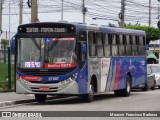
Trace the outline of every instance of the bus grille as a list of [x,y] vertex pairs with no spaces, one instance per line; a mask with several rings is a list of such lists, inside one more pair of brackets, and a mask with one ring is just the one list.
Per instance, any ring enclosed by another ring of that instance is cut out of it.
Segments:
[[56,84],[60,82],[60,81],[47,82],[41,81],[30,81],[28,82],[39,84]]
[[17,68],[18,71],[22,73],[27,75],[40,76],[53,76],[60,75],[64,75],[73,71],[77,68],[75,66],[74,68],[60,69],[41,69],[43,70],[39,69],[29,69]]

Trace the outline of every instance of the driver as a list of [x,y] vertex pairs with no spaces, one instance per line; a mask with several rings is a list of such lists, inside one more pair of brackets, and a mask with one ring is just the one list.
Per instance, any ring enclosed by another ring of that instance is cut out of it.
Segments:
[[71,48],[67,48],[66,50],[65,48],[65,51],[63,55],[63,57],[71,57],[72,56],[74,61],[76,61],[77,57],[75,53],[71,50],[69,49]]

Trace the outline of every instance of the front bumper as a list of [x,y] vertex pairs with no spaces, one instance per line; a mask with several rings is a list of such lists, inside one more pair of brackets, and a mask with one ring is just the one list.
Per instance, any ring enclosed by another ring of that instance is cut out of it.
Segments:
[[[40,83],[34,83],[28,82],[27,84],[23,83],[21,83],[18,79],[16,82],[16,93],[21,94],[56,94],[54,95],[63,94],[72,94],[70,95],[74,94],[72,95],[76,94],[76,96],[79,92],[78,91],[78,85],[76,81],[73,81],[67,84],[61,84],[61,82],[57,83],[44,84]],[[42,86],[47,88],[49,89],[41,90],[40,87],[42,87]]]

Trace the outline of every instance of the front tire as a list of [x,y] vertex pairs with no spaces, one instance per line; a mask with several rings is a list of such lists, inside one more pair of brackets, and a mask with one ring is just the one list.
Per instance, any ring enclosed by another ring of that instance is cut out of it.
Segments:
[[89,89],[89,93],[84,95],[83,96],[84,101],[87,102],[92,102],[94,99],[94,86],[92,81],[91,81]]
[[148,91],[148,83],[146,81],[144,88],[142,88],[142,91]]
[[46,101],[47,95],[43,94],[35,94],[35,98],[38,103],[44,103]]

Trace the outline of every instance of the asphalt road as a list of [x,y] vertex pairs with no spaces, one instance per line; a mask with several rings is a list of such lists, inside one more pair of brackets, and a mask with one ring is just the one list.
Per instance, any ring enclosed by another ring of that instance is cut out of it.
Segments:
[[[70,97],[58,99],[49,100],[42,104],[36,103],[35,102],[26,104],[17,105],[4,108],[3,107],[0,111],[160,111],[160,90],[158,89],[157,89],[154,91],[150,90],[146,92],[144,92],[140,90],[136,90],[132,91],[130,97],[115,97],[113,93],[109,93],[101,95],[97,95],[95,96],[95,100],[91,103],[84,103],[82,98],[78,97]],[[128,120],[133,119],[137,120],[137,117],[129,117],[131,118],[125,117],[116,118],[114,117],[99,117],[101,118],[96,117],[96,118],[85,117],[83,118],[75,118],[77,119],[75,120],[84,119],[91,120],[95,119],[101,120],[101,119],[105,120],[109,118],[113,120],[118,120],[116,119],[122,120],[120,119]],[[138,120],[151,120],[151,119],[155,120],[158,119],[156,120],[160,119],[156,117],[138,117]],[[62,118],[64,117],[58,117],[57,119],[67,119],[69,120],[72,119],[68,117]],[[73,120],[76,119],[73,117],[72,117]],[[56,119],[56,118],[55,118],[52,120]]]

